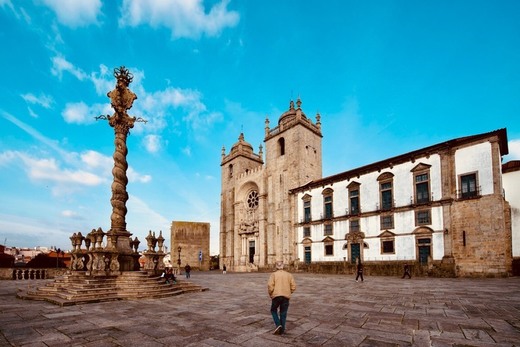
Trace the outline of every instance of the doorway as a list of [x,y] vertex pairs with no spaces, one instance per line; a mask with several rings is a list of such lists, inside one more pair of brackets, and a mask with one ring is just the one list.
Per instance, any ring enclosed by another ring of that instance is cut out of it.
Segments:
[[360,244],[358,243],[352,243],[351,246],[351,263],[356,263],[356,261],[359,257],[360,260]]
[[253,240],[251,241],[249,241],[249,263],[254,263],[255,249],[255,241]]
[[430,257],[431,253],[431,239],[429,238],[422,238],[424,239],[419,239],[417,240],[418,246],[418,250],[419,260],[420,264],[425,265],[428,263],[428,258]]
[[310,264],[311,262],[311,248],[310,246],[306,246],[305,249],[305,255],[304,253],[305,258],[305,262],[306,264]]

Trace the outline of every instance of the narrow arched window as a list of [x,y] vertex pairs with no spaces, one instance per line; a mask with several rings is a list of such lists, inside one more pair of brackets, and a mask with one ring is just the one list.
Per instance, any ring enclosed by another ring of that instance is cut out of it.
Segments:
[[282,157],[285,153],[285,139],[283,137],[278,140],[279,150],[280,157],[281,155]]

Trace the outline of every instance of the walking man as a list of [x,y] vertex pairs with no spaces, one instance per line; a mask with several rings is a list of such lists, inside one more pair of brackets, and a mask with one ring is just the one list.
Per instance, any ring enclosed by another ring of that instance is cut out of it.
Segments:
[[283,261],[276,261],[276,271],[270,275],[268,283],[268,293],[272,300],[271,308],[271,312],[276,328],[274,332],[275,335],[282,335],[285,331],[287,314],[289,306],[289,302],[291,295],[296,290],[296,284],[292,274],[283,270],[284,266]]
[[407,275],[411,280],[410,266],[406,263],[404,266],[404,272],[402,278],[404,279]]
[[362,283],[363,281],[363,266],[360,259],[358,257],[357,262],[357,270],[356,281],[357,283],[360,276]]

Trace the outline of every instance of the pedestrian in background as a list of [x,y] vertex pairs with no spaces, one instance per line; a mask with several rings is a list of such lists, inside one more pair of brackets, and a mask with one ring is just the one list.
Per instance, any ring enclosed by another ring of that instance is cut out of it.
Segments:
[[360,277],[362,282],[364,281],[363,276],[363,266],[360,259],[358,257],[357,260],[357,269],[356,282],[358,282],[358,280]]
[[226,266],[224,263],[223,268],[223,274],[226,274]]
[[407,275],[411,280],[410,266],[406,263],[404,266],[404,272],[402,278],[404,279]]
[[187,279],[191,277],[190,276],[191,268],[189,264],[186,264],[185,269],[185,275]]
[[276,261],[276,271],[270,275],[268,282],[268,293],[272,301],[271,306],[271,313],[276,327],[274,333],[276,336],[285,333],[287,315],[289,306],[289,302],[291,295],[296,289],[296,284],[292,274],[283,270],[284,266],[283,261]]

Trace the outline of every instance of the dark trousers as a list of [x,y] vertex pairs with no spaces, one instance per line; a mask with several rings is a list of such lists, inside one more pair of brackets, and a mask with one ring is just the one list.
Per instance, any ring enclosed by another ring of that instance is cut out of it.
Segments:
[[[271,312],[274,322],[277,327],[281,325],[282,329],[281,333],[285,332],[285,326],[287,314],[289,306],[289,299],[283,296],[279,296],[272,299]],[[278,308],[279,310],[279,316],[278,313]]]
[[356,280],[357,281],[360,276],[361,280],[362,282],[363,280],[363,273],[362,271],[358,271],[357,273]]

